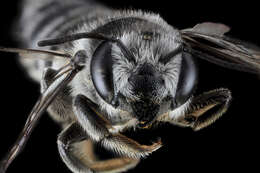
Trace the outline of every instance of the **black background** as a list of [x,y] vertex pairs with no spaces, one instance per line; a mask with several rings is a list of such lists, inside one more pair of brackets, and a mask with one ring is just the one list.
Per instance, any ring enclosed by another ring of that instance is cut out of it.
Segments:
[[[186,129],[165,124],[160,126],[158,130],[151,130],[150,136],[161,136],[164,146],[146,159],[142,160],[140,164],[134,169],[128,172],[139,172],[143,171],[156,172],[176,172],[177,169],[183,172],[191,171],[195,172],[214,171],[212,170],[223,171],[246,170],[250,172],[255,169],[259,170],[259,144],[258,140],[259,136],[259,120],[260,112],[259,108],[260,88],[259,78],[257,76],[234,71],[221,68],[203,61],[199,61],[200,73],[200,77],[198,93],[212,89],[222,87],[229,88],[233,94],[233,100],[230,108],[226,114],[219,120],[211,126],[195,133],[190,129]],[[115,8],[125,8],[141,9],[158,13],[170,24],[180,29],[190,27],[198,23],[207,21],[224,23],[232,28],[231,35],[260,45],[259,30],[259,15],[257,5],[247,1],[226,4],[227,2],[216,1],[196,2],[191,3],[187,1],[155,1],[153,2],[146,0],[133,1],[129,0],[111,0],[104,3]],[[22,128],[27,116],[33,106],[39,95],[39,86],[28,79],[16,61],[14,55],[5,53],[1,53],[0,73],[1,79],[1,88],[0,92],[1,98],[0,129],[0,158],[4,155],[15,140],[19,132]],[[56,141],[57,135],[60,131],[57,125],[45,114],[40,123],[33,133],[25,149],[22,153],[13,163],[7,171],[13,173],[19,171],[34,172],[38,171],[49,172],[59,171],[60,172],[69,172],[59,157],[56,145]],[[18,10],[18,1],[6,1],[0,7],[1,26],[0,39],[0,45],[3,46],[13,47],[17,46],[12,40],[9,32]]]

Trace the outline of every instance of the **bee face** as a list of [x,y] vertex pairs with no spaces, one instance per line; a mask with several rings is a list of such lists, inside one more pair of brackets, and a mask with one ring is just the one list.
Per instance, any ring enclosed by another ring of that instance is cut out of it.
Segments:
[[[167,112],[171,111],[171,109],[181,105],[191,96],[196,80],[195,67],[194,63],[189,62],[193,60],[188,56],[184,56],[181,48],[181,41],[175,41],[179,39],[176,33],[172,38],[165,34],[150,33],[149,38],[146,32],[142,35],[137,33],[125,34],[121,39],[123,43],[131,52],[134,56],[134,61],[129,61],[122,50],[118,45],[107,42],[100,43],[93,56],[91,65],[93,82],[98,93],[107,103],[112,105],[117,108],[128,112],[135,118],[139,120],[139,126],[141,127],[149,125],[155,121],[158,116]],[[188,82],[189,80],[189,87],[184,88]]]
[[[169,109],[170,102],[164,100],[175,93],[175,89],[177,84],[179,68],[180,68],[180,56],[175,59],[170,63],[166,65],[159,62],[160,58],[170,51],[170,46],[161,46],[165,41],[165,36],[157,33],[149,33],[149,38],[146,31],[144,34],[132,33],[123,37],[122,41],[134,55],[135,59],[135,63],[127,61],[121,51],[116,47],[114,47],[113,57],[114,61],[113,71],[114,73],[115,88],[125,99],[119,103],[123,106],[127,105],[127,111],[131,113],[133,117],[139,119],[139,126],[146,126],[156,120],[156,117],[165,112]],[[167,104],[167,109],[162,109],[162,105],[164,105]],[[173,38],[170,42],[174,42]],[[172,47],[175,47],[174,43]]]
[[133,111],[135,117],[140,121],[142,126],[145,126],[153,122],[158,115],[160,109],[160,105],[164,97],[166,90],[164,81],[163,77],[156,68],[152,65],[148,63],[144,63],[129,77],[128,81],[131,88],[131,92],[135,95],[136,99],[130,102],[131,107]]

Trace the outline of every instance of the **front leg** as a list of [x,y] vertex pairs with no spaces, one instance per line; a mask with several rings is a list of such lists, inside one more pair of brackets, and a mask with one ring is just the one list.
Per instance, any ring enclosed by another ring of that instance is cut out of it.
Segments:
[[142,145],[135,141],[119,133],[113,133],[113,127],[110,122],[101,115],[98,111],[98,105],[97,105],[83,95],[78,95],[75,99],[73,104],[74,112],[79,123],[88,135],[93,141],[100,142],[104,147],[117,153],[131,158],[137,158],[143,157],[160,148],[162,143],[159,141],[149,146],[145,145]]
[[64,162],[72,172],[77,173],[81,173],[104,172],[109,172],[113,173],[120,172],[127,170],[134,167],[139,163],[139,159],[134,159],[125,157],[121,157],[104,160],[98,160],[94,152],[94,144],[80,126],[80,125],[76,123],[72,123],[59,134],[57,143],[59,152],[61,157]]
[[[73,117],[72,116],[70,116],[74,114],[72,110],[72,98],[70,95],[70,88],[69,86],[65,86],[60,93],[56,97],[50,105],[47,110],[48,110],[50,116],[56,121],[65,126],[72,122]],[[44,69],[41,82],[41,92],[43,93],[51,84],[55,79],[55,77],[59,72],[61,70],[56,70],[49,67],[49,68]]]
[[[222,89],[217,89],[206,92],[202,94],[191,99],[191,101],[186,108],[179,108],[183,110],[181,111],[175,111],[180,113],[179,114],[175,114],[174,110],[173,113],[163,118],[162,121],[166,121],[179,125],[186,127],[190,127],[194,130],[199,130],[207,126],[208,126],[214,122],[225,113],[228,108],[230,104],[231,98],[231,92],[227,89],[220,88]],[[186,106],[185,104],[184,107]]]

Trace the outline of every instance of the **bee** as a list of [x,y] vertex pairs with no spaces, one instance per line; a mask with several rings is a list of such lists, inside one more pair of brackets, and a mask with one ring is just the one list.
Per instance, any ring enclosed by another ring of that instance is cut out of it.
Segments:
[[[165,122],[184,127],[189,127],[196,131],[210,125],[223,115],[228,109],[232,97],[229,89],[221,88],[194,95],[198,79],[198,71],[195,58],[199,58],[226,68],[237,70],[259,75],[260,71],[260,53],[253,45],[224,36],[230,29],[227,25],[216,23],[200,23],[191,28],[180,30],[169,25],[157,14],[131,10],[112,10],[96,2],[88,0],[77,0],[73,1],[65,0],[24,0],[20,23],[19,32],[21,44],[32,49],[0,47],[0,51],[18,53],[20,62],[32,79],[41,85],[41,96],[30,113],[23,129],[16,142],[1,163],[0,172],[4,173],[11,163],[22,150],[43,113],[47,111],[54,120],[60,124],[62,131],[57,138],[58,151],[63,161],[72,172],[121,172],[133,168],[139,163],[140,159],[147,156],[161,147],[163,143],[159,140],[150,145],[143,145],[121,133],[128,129],[148,129],[160,122]],[[96,159],[96,154],[93,149],[96,145],[100,145],[106,149],[115,153],[117,157],[104,160]]]

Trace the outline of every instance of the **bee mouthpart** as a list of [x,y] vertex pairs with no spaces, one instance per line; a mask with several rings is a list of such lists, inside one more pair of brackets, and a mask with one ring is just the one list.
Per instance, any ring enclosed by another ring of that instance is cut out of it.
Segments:
[[134,117],[138,119],[138,122],[137,127],[140,128],[149,128],[153,123],[156,120],[160,106],[160,105],[154,103],[148,100],[149,101],[145,101],[137,102],[132,103],[133,115]]
[[138,128],[146,129],[149,129],[152,125],[153,121],[140,121],[138,125],[137,124]]

